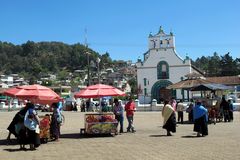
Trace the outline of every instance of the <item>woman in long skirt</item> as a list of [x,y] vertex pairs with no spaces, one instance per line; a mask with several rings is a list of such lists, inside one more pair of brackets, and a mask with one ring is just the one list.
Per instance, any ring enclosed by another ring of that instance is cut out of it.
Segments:
[[171,132],[175,133],[176,131],[176,119],[175,112],[173,108],[169,103],[169,101],[165,101],[165,103],[162,111],[162,115],[164,119],[163,124],[163,128],[167,130],[167,136],[171,136]]
[[26,113],[24,120],[24,124],[27,129],[27,131],[28,141],[30,145],[30,150],[35,150],[36,148],[40,146],[39,127],[39,118],[36,111],[35,112],[34,106],[32,103],[31,105],[27,112]]
[[53,103],[52,106],[53,110],[53,114],[51,120],[50,129],[51,137],[54,139],[52,140],[58,141],[60,136],[60,128],[63,118],[60,111],[58,107],[58,104],[57,103]]
[[197,132],[197,136],[199,137],[200,136],[204,136],[208,135],[208,125],[207,127],[208,119],[208,113],[207,109],[202,106],[201,103],[202,102],[197,102],[196,106],[193,109],[194,126],[194,131]]

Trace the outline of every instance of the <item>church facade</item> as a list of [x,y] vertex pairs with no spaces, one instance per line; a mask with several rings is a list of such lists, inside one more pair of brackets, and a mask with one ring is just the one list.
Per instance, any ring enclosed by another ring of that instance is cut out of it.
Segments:
[[158,103],[159,103],[165,99],[170,99],[168,98],[174,97],[177,99],[184,99],[189,97],[187,91],[179,90],[170,90],[166,88],[168,86],[177,82],[181,81],[184,77],[186,75],[193,72],[199,72],[192,67],[190,59],[186,55],[186,59],[182,59],[177,53],[175,47],[175,37],[171,31],[168,35],[163,30],[161,26],[158,32],[156,35],[149,34],[148,41],[148,51],[144,55],[144,60],[138,59],[137,64],[137,74],[138,94],[138,98],[140,103],[151,103],[152,99],[156,99]]

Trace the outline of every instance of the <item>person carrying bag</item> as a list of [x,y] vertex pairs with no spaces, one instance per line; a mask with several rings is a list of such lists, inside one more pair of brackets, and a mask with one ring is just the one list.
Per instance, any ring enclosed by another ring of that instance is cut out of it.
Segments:
[[39,126],[39,118],[36,111],[34,110],[34,106],[32,103],[31,106],[26,113],[24,119],[24,124],[27,129],[27,133],[28,139],[30,146],[30,150],[34,150],[38,147],[40,146],[40,139],[39,135],[40,131]]

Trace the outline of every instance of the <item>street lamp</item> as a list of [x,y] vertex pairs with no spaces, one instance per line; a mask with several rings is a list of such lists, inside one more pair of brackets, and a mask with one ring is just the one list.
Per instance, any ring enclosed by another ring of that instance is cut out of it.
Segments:
[[97,65],[98,78],[98,84],[100,84],[100,79],[99,66],[100,61],[101,61],[99,57],[97,59],[97,63],[98,67]]
[[88,78],[87,76],[88,80],[87,86],[91,85],[90,84],[90,72],[89,61],[89,57],[90,53],[88,52],[86,52],[87,56],[87,74]]

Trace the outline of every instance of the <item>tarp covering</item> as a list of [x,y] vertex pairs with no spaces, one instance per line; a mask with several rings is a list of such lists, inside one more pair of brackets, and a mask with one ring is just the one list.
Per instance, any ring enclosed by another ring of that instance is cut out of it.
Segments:
[[212,90],[210,91],[217,90],[230,90],[234,88],[232,87],[221,84],[213,83],[209,83],[207,84],[202,84],[195,86],[191,88],[191,91],[199,91]]
[[122,91],[112,86],[101,84],[95,84],[97,85],[88,86],[86,89],[82,90],[74,95],[75,98],[96,98],[108,96],[125,96],[125,93]]
[[61,99],[61,97],[56,93],[54,91],[47,87],[36,84],[32,85],[27,85],[19,86],[5,90],[3,94],[8,96],[16,98],[25,100],[29,100],[33,102],[33,103],[46,104],[50,104],[54,102],[59,102]]

